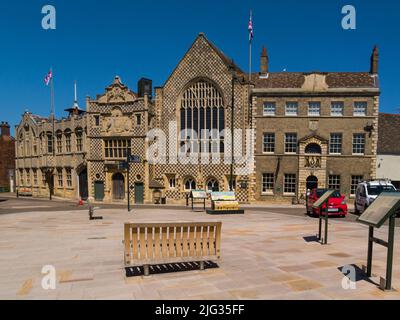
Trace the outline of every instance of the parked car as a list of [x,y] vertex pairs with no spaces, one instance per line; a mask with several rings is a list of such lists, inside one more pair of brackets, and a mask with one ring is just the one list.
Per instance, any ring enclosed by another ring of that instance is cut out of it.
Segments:
[[355,205],[354,203],[355,210],[355,214],[362,214],[374,201],[382,192],[395,192],[397,191],[393,184],[389,181],[384,180],[382,181],[377,181],[363,182],[358,185],[356,192]]
[[[345,217],[348,212],[348,207],[345,200],[345,196],[341,195],[339,191],[335,191],[331,197],[328,202],[328,216],[336,216]],[[321,214],[320,209],[313,208],[313,204],[324,194],[329,190],[327,189],[313,189],[310,193],[308,197],[306,206],[307,210],[307,214],[318,216]],[[326,205],[324,204],[322,207],[322,214],[325,214]]]

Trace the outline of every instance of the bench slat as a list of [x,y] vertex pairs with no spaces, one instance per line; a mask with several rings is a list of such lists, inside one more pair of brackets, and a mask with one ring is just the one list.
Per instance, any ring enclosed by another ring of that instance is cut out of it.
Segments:
[[162,257],[162,253],[161,249],[162,249],[160,244],[161,244],[160,238],[161,236],[160,227],[155,227],[154,242],[155,246],[154,247],[155,254],[155,258],[158,259]]
[[175,231],[176,227],[169,227],[169,246],[169,257],[172,258],[176,257],[175,244]]
[[177,258],[182,258],[182,237],[183,227],[179,226],[176,229],[176,254]]
[[132,257],[134,260],[139,258],[139,254],[138,237],[138,228],[134,226],[133,225],[131,230],[132,238]]
[[167,234],[169,227],[162,227],[162,256],[163,258],[167,258],[168,257],[167,238]]
[[203,227],[201,226],[197,226],[196,229],[196,256],[201,257],[202,255],[202,229]]

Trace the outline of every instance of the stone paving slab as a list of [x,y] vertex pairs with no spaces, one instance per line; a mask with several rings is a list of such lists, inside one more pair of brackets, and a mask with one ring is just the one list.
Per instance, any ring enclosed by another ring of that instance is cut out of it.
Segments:
[[[138,209],[131,213],[118,209],[97,210],[97,214],[105,218],[101,221],[88,221],[87,213],[83,211],[18,213],[0,216],[0,299],[199,299],[203,300],[268,299],[288,300],[309,299],[400,299],[399,292],[383,292],[376,287],[379,277],[385,275],[386,250],[375,245],[374,258],[374,277],[371,282],[358,281],[356,290],[343,290],[342,285],[343,275],[339,268],[354,264],[361,268],[366,259],[368,229],[364,226],[339,219],[330,220],[329,245],[323,246],[314,241],[305,241],[309,237],[315,236],[318,226],[318,220],[314,218],[272,213],[266,208],[264,212],[247,210],[245,215],[235,216],[209,216],[204,213],[169,209],[158,210],[154,209]],[[123,222],[175,222],[222,221],[222,259],[218,262],[220,269],[155,275],[148,277],[125,278],[123,260]],[[57,289],[47,291],[41,288],[42,275],[41,270],[44,265],[53,265],[57,272]],[[395,288],[400,288],[399,252],[397,244],[395,248],[394,275],[393,284]],[[387,229],[384,227],[376,233],[376,237],[386,238]],[[396,237],[400,236],[400,230],[396,230]]]

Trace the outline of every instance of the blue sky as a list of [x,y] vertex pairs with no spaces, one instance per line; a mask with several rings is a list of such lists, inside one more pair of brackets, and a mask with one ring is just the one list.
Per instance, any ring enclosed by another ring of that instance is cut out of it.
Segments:
[[[107,1],[101,0],[27,1],[0,1],[0,37],[1,41],[0,78],[1,97],[0,120],[7,120],[13,126],[19,122],[21,114],[27,109],[36,114],[49,115],[49,88],[44,85],[43,78],[52,65],[55,75],[56,116],[64,115],[62,110],[72,105],[74,80],[78,81],[79,105],[85,108],[85,97],[102,93],[105,87],[111,83],[115,75],[120,75],[123,82],[136,92],[137,80],[142,77],[152,78],[155,86],[161,86],[194,40],[199,32],[205,32],[206,36],[246,71],[248,67],[248,36],[247,27],[250,8],[253,12],[255,35],[253,46],[253,56],[254,66],[258,72],[261,47],[266,44],[269,53],[271,71],[368,71],[371,52],[375,43],[380,47],[381,110],[385,112],[398,112],[400,105],[399,75],[400,71],[400,45],[399,36],[400,2],[391,0],[370,1],[306,0],[301,1],[289,0],[272,1],[262,0],[204,0],[200,1],[166,0],[135,1],[119,0]],[[41,8],[47,4],[55,5],[57,12],[57,29],[52,31],[41,29]],[[341,26],[341,8],[347,4],[353,4],[357,11],[357,30],[343,30]]]

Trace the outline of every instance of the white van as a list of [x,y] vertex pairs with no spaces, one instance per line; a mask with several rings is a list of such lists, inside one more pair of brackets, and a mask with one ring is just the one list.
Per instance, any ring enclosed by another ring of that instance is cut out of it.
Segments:
[[397,190],[390,181],[386,180],[378,180],[376,181],[363,182],[358,185],[356,192],[355,207],[355,214],[362,214],[373,202],[382,192],[396,192]]

